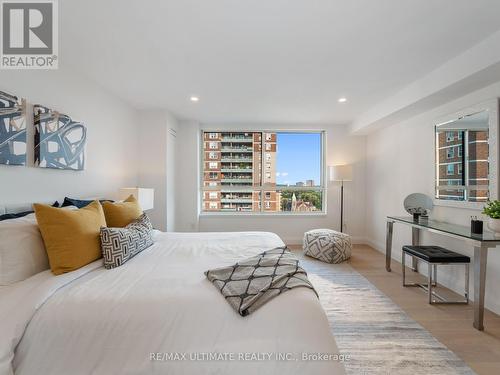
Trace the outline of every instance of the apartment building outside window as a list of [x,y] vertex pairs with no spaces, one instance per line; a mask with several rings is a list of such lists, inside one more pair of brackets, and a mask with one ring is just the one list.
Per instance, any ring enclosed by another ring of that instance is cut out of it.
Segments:
[[489,159],[488,130],[475,127],[468,128],[464,127],[463,129],[440,131],[436,131],[436,144],[437,148],[436,169],[436,199],[478,202],[484,202],[488,200],[489,196]]
[[308,132],[278,131],[231,131],[213,130],[201,133],[202,140],[201,185],[202,196],[201,213],[233,214],[246,213],[287,214],[305,213],[310,214],[323,213],[326,193],[324,185],[324,131]]

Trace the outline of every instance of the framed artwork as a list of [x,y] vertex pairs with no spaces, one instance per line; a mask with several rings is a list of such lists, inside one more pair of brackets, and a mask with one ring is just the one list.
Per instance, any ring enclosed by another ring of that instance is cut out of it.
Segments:
[[0,91],[0,164],[11,165],[26,165],[27,138],[26,133],[26,100],[17,98],[16,96]]
[[85,166],[85,148],[87,136],[87,129],[83,123],[75,121],[69,116],[40,105],[34,105],[33,109],[34,113],[35,136],[34,149],[35,164],[39,167],[59,169],[76,170],[83,170]]

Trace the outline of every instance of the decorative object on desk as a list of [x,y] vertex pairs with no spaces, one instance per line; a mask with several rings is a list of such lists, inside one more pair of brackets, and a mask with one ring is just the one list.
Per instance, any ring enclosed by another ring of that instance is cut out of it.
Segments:
[[132,195],[136,198],[142,210],[145,211],[150,210],[154,208],[154,189],[150,188],[141,188],[137,187],[135,188],[121,188],[119,192],[120,196],[120,200],[123,200]]
[[72,120],[70,116],[63,114],[40,105],[34,105],[33,110],[34,114],[35,136],[35,164],[40,167],[47,168],[73,170],[84,170],[85,164],[85,148],[87,137],[87,130],[84,124]]
[[477,216],[472,216],[471,219],[471,234],[475,234],[482,235],[483,233],[483,221],[477,219]]
[[329,181],[340,181],[341,183],[340,214],[340,232],[343,232],[344,226],[343,222],[344,200],[344,181],[352,181],[352,165],[337,165],[333,166],[329,166]]
[[25,99],[20,99],[13,95],[0,91],[0,164],[13,165],[26,165],[26,103]]
[[488,216],[487,224],[488,228],[492,231],[497,235],[500,236],[500,200],[495,200],[493,201],[489,201],[484,208],[482,213]]
[[407,196],[404,201],[404,207],[407,212],[412,215],[415,221],[419,221],[418,220],[420,216],[424,217],[428,217],[429,214],[433,207],[433,203],[432,199],[428,196],[424,194],[420,193],[414,193]]

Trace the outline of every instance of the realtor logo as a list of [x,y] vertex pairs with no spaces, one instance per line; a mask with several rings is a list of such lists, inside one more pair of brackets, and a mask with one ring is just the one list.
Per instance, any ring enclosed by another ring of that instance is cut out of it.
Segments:
[[1,17],[1,39],[0,69],[58,69],[57,0],[0,0]]

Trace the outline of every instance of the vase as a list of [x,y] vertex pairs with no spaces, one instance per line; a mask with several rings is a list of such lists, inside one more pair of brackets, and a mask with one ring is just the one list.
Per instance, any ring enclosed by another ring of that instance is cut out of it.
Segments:
[[500,236],[500,219],[496,219],[489,217],[488,217],[487,221],[487,225],[489,229],[497,235]]

